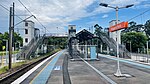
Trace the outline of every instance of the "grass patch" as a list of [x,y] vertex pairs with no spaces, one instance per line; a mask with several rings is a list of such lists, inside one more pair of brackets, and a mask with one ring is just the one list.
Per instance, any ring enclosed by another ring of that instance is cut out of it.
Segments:
[[[0,56],[6,55],[6,52],[7,51],[0,51]],[[20,51],[16,51],[12,52],[12,54],[15,54],[19,52]],[[10,53],[8,52],[7,52],[8,55]]]
[[12,65],[12,69],[13,68],[20,66],[24,64],[27,64],[29,62],[27,61],[23,61],[21,62],[13,63]]
[[[12,68],[15,68],[24,64],[27,64],[27,61],[23,61],[21,62],[13,63],[12,66]],[[5,66],[0,69],[0,74],[7,72],[9,70],[8,67],[9,66]]]
[[8,70],[8,66],[5,66],[0,69],[0,74],[3,73],[7,72]]

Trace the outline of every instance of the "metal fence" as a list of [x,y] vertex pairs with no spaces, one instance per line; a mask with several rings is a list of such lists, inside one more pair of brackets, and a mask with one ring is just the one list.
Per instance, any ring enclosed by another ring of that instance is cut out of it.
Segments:
[[150,55],[146,54],[134,53],[131,54],[131,59],[137,61],[143,62],[150,63]]

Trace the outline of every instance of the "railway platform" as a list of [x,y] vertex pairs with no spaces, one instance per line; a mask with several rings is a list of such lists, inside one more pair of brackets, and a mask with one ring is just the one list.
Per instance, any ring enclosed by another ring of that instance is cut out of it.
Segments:
[[[103,55],[99,54],[98,59],[100,60],[94,61],[87,61],[80,57],[79,54],[74,54],[74,59],[70,59],[70,57],[67,51],[68,50],[63,50],[56,53],[43,61],[30,70],[20,77],[10,84],[149,84],[150,80],[150,69],[145,67],[146,68],[136,65],[135,64],[135,63],[120,61],[121,63],[120,62],[121,69],[123,73],[131,75],[130,77],[115,77],[114,74],[116,71],[117,63],[115,59],[116,58],[106,57]],[[148,67],[150,66],[148,65],[144,65]]]

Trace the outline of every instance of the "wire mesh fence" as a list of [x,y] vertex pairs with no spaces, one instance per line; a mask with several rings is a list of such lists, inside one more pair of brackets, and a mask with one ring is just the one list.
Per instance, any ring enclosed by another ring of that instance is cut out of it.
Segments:
[[146,54],[134,53],[132,53],[131,58],[133,60],[143,62],[150,63],[150,55]]

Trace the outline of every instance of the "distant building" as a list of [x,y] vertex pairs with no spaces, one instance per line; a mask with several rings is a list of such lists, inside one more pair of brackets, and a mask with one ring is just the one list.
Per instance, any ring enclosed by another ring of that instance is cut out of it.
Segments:
[[[110,32],[109,35],[109,37],[115,39],[113,40],[117,41],[117,35],[115,30],[114,32]],[[109,27],[116,25],[116,20],[113,20],[109,22]],[[118,34],[119,38],[118,41],[119,39],[119,44],[121,44],[121,30],[118,30],[119,34],[119,36]],[[118,22],[120,22],[119,20]]]
[[[68,33],[68,39],[73,38],[71,37],[76,37],[76,25],[69,25],[68,27],[68,31],[69,35]],[[71,41],[71,45],[74,44],[72,45],[76,45],[77,41],[78,40],[73,39],[69,41]]]
[[76,35],[76,25],[69,25],[68,27],[69,37],[75,37]]
[[33,39],[37,39],[38,38],[40,34],[40,30],[36,28],[34,28],[34,22],[29,20],[28,20],[24,22],[24,28],[25,26],[24,35],[23,42],[23,46],[25,46]]
[[38,37],[40,37],[40,30],[38,28],[34,28],[34,36],[37,40]]

